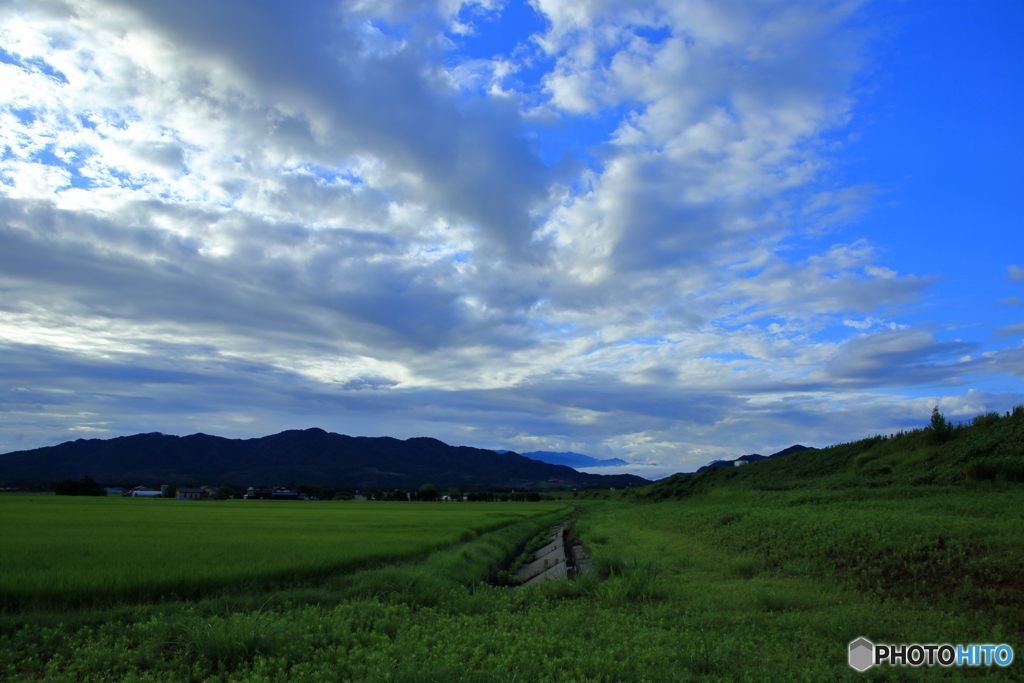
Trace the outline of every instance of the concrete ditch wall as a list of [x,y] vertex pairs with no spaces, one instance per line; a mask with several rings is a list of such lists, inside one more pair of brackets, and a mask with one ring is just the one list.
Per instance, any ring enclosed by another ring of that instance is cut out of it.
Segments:
[[588,571],[592,568],[592,561],[584,546],[571,533],[573,519],[566,523],[553,528],[550,532],[550,542],[532,554],[532,558],[521,566],[514,574],[515,582],[521,585],[529,585],[545,581],[571,577],[576,574]]

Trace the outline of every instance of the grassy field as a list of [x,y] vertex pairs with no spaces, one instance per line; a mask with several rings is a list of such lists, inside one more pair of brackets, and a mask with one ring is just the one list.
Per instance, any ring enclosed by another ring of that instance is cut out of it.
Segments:
[[[302,580],[247,584],[200,599],[99,605],[73,610],[19,608],[0,617],[0,679],[9,680],[92,681],[173,681],[261,683],[275,681],[417,683],[452,681],[497,682],[694,682],[1024,680],[1024,487],[1016,475],[1024,461],[1024,410],[1011,417],[991,418],[937,437],[927,431],[861,441],[737,468],[675,478],[640,491],[577,493],[576,530],[595,556],[595,571],[575,579],[510,590],[481,582],[502,560],[516,556],[524,543],[571,512],[559,508],[459,541],[462,532],[447,530],[451,544],[412,559],[339,570]],[[1017,656],[1010,667],[875,667],[860,674],[847,665],[847,643],[861,635],[878,644],[1009,644]],[[474,519],[531,510],[521,504],[484,503],[477,508],[454,505],[449,508]],[[415,516],[445,505],[402,503],[396,506]],[[384,525],[395,506],[365,505]],[[272,518],[286,507],[266,504]]]
[[356,566],[417,556],[525,518],[565,507],[556,503],[456,504],[425,504],[352,502],[213,501],[199,503],[159,499],[76,497],[13,494],[0,497],[0,609],[10,611],[33,605],[89,606],[102,602],[151,600],[171,596],[182,598],[199,596],[224,587],[321,578]]
[[648,613],[688,634],[690,662],[718,680],[834,680],[957,680],[961,679],[1022,680],[1020,659],[1009,669],[881,668],[860,675],[846,666],[846,644],[861,635],[876,643],[1009,643],[1017,653],[1024,652],[1024,520],[1024,489],[1005,485],[977,490],[887,488],[862,491],[770,492],[714,490],[691,499],[625,507],[613,502],[599,503],[580,525],[604,574],[619,577],[620,603],[632,598],[651,606]]
[[[576,528],[593,550],[597,571],[577,579],[511,591],[479,583],[499,560],[515,553],[517,545],[560,517],[559,512],[524,520],[414,560],[337,574],[315,585],[220,595],[214,598],[97,610],[11,614],[0,622],[0,675],[10,680],[97,681],[449,681],[832,681],[1021,680],[1020,659],[1008,668],[877,668],[860,675],[846,665],[846,643],[859,636],[886,643],[1008,643],[1021,653],[1024,609],[1017,585],[1001,583],[1006,576],[1020,577],[1024,531],[1005,510],[1024,510],[1024,488],[998,483],[978,489],[933,488],[911,496],[906,489],[873,490],[859,500],[847,490],[810,496],[805,492],[713,491],[687,499],[660,502],[586,501]],[[865,550],[863,563],[836,548]],[[925,537],[946,538],[944,543],[921,544]]]

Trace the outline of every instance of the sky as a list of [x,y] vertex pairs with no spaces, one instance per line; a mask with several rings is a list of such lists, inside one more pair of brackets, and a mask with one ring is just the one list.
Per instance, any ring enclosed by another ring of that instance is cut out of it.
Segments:
[[361,0],[292,2],[227,0],[2,0],[0,12],[0,452],[145,432],[250,438],[310,426],[357,436],[435,437],[450,444],[520,451],[570,451],[631,462],[621,470],[654,477],[749,453],[768,454],[797,443],[817,447],[926,425],[934,405],[954,422],[1024,404],[1024,4],[1014,0],[965,3],[948,0],[531,0]]

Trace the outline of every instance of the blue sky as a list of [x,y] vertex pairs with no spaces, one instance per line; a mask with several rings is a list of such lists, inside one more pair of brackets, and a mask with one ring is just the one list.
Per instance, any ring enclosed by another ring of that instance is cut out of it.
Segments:
[[924,425],[934,404],[955,420],[1024,403],[1024,134],[1019,122],[1024,106],[1024,9],[1019,2],[689,0],[620,2],[315,2],[12,0],[0,8],[0,452],[150,431],[248,437],[313,426],[353,435],[432,436],[450,443],[524,451],[573,451],[628,460],[633,472],[655,477],[750,452],[768,453],[796,443],[817,446]]

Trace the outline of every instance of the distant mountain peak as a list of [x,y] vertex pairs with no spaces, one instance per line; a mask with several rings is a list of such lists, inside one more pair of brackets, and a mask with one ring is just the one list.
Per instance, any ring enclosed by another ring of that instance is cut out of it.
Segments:
[[606,459],[599,459],[573,452],[562,452],[535,451],[519,454],[523,456],[551,464],[565,465],[573,468],[588,467],[616,467],[630,465],[627,461],[618,458]]

